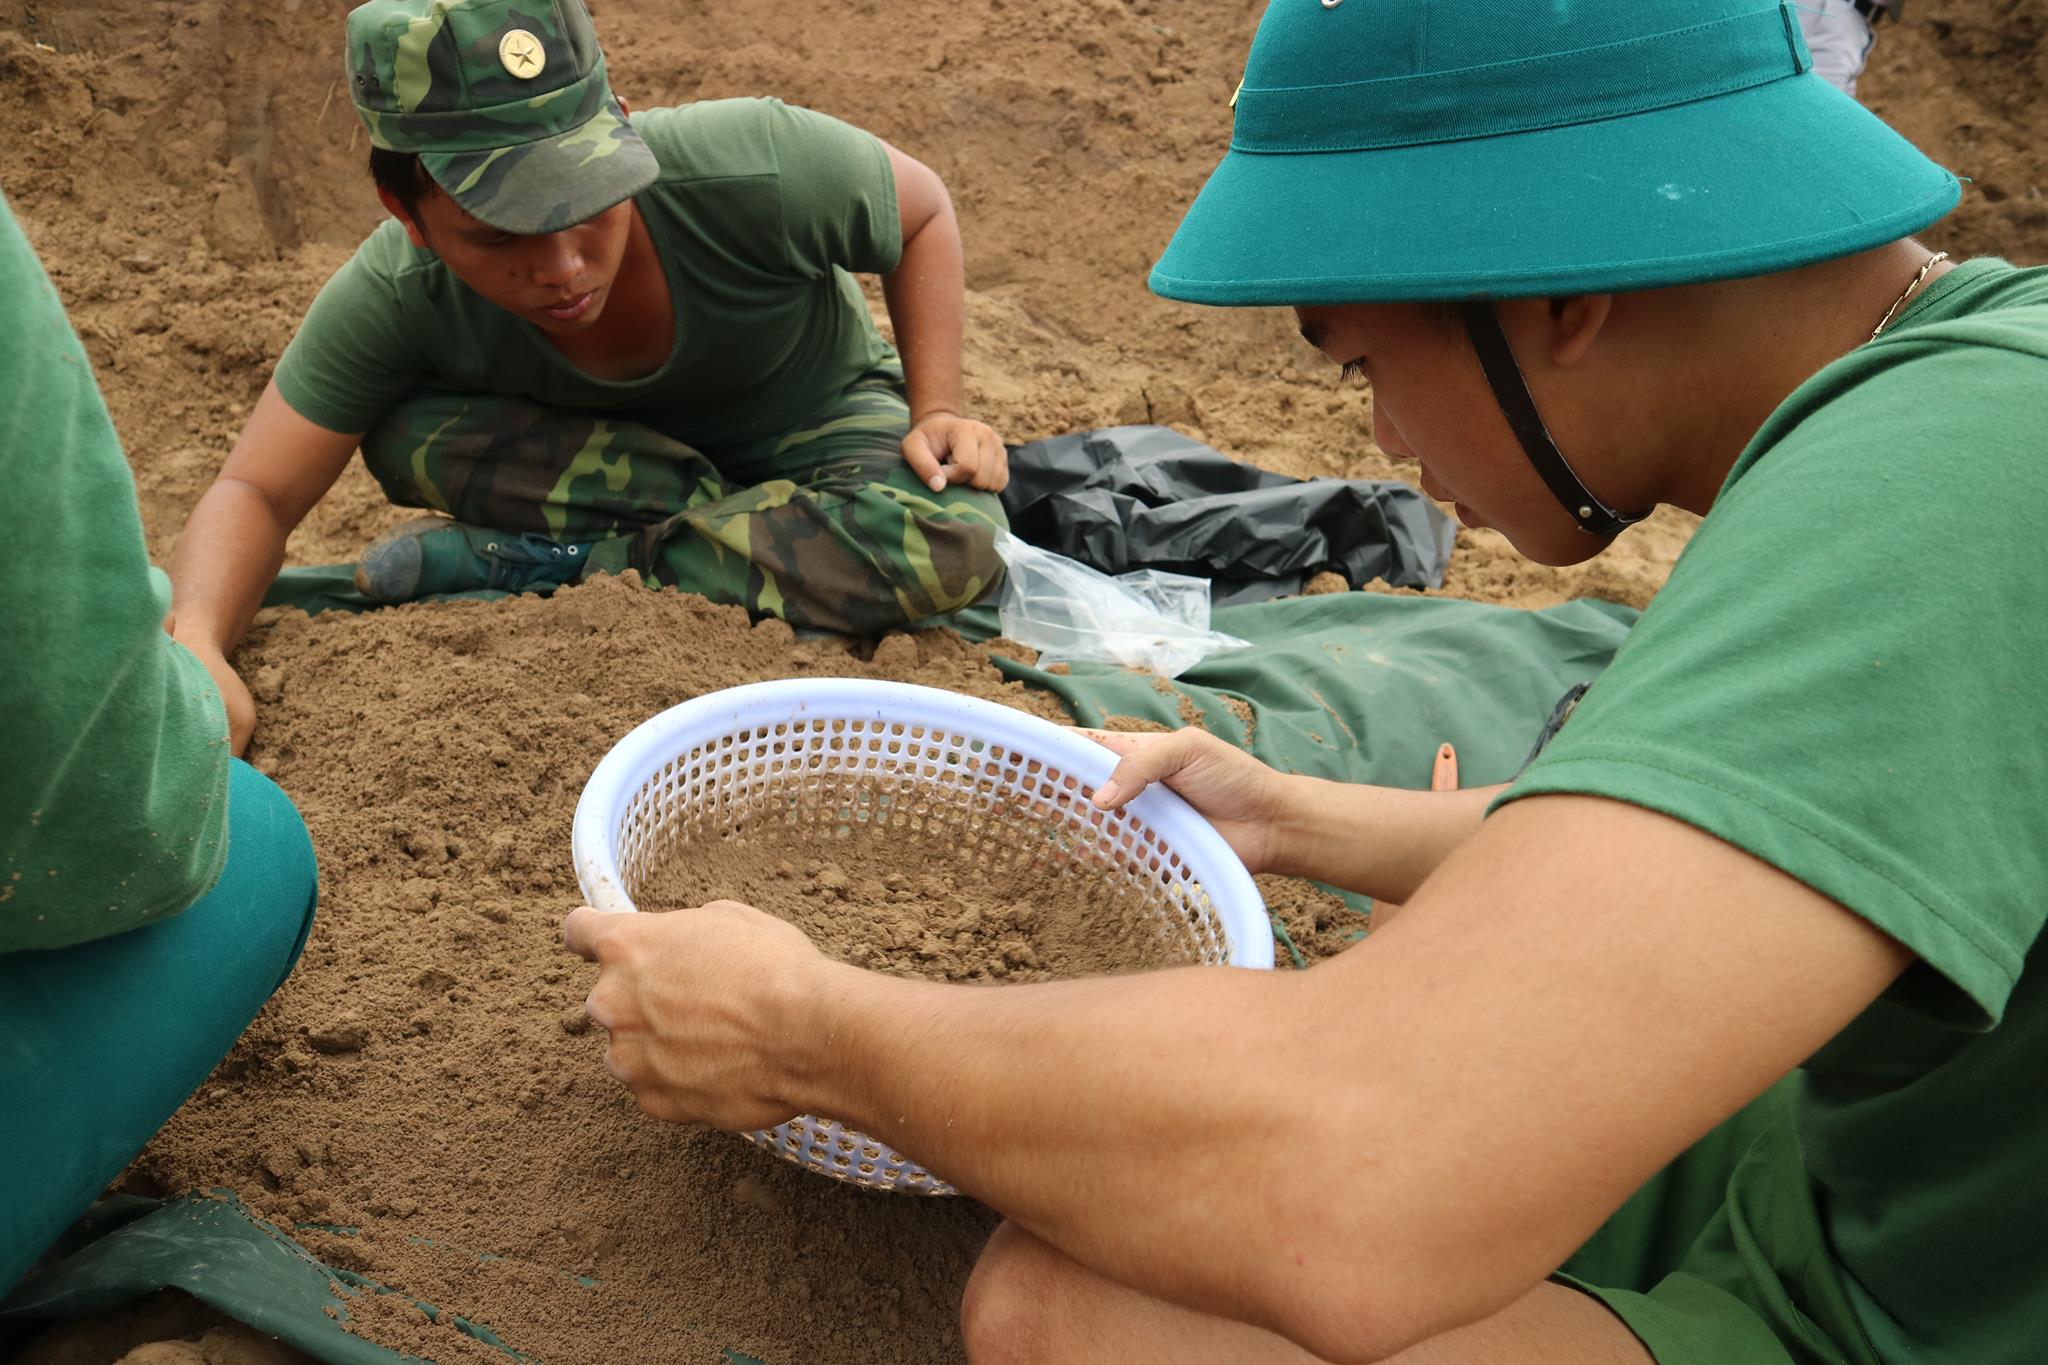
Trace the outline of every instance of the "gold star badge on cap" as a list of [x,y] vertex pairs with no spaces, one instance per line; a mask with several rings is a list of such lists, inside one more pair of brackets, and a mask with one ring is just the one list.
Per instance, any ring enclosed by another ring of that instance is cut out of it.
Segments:
[[532,79],[540,75],[545,65],[545,52],[541,41],[531,32],[521,29],[512,29],[505,34],[498,48],[501,64],[508,73],[519,79]]

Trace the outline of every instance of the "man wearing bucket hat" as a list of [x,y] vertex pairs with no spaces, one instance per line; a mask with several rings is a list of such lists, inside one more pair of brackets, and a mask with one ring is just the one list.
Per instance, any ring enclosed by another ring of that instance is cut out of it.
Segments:
[[2048,1193],[2036,1169],[2048,1132],[2048,966],[2037,962],[2048,903],[2048,544],[2036,522],[2048,485],[2048,271],[1944,259],[1909,238],[1956,203],[1957,183],[1812,71],[1793,8],[1763,0],[1543,4],[1275,0],[1259,30],[1236,104],[1233,141],[1151,277],[1165,296],[1219,305],[1288,305],[1328,360],[1370,378],[1377,438],[1476,523],[1550,564],[1586,559],[1659,503],[1705,519],[1624,648],[1539,756],[1504,790],[1417,794],[1283,777],[1201,732],[1110,738],[1124,756],[1095,799],[1114,807],[1163,780],[1205,812],[1254,869],[1315,877],[1403,905],[1356,949],[1301,975],[1199,969],[1106,981],[978,990],[888,979],[823,961],[790,929],[731,903],[670,916],[571,915],[568,944],[602,965],[589,1010],[612,1033],[608,1063],[652,1113],[743,1129],[824,1112],[900,1149],[1008,1216],[968,1286],[963,1335],[974,1360],[1829,1365],[2019,1365],[2039,1359]]
[[[918,161],[835,119],[770,100],[716,101],[629,117],[609,87],[603,55],[581,0],[370,0],[349,12],[347,84],[370,141],[380,197],[392,214],[316,299],[214,486],[196,509],[173,562],[177,630],[218,676],[245,740],[253,710],[225,658],[278,568],[287,534],[331,485],[357,447],[391,501],[444,514],[400,527],[369,547],[357,569],[357,589],[380,603],[464,590],[548,588],[595,570],[624,571],[814,628],[866,634],[968,605],[999,580],[1005,452],[993,430],[960,414],[963,275],[959,233],[943,183]],[[902,355],[876,331],[852,272],[880,273]]]

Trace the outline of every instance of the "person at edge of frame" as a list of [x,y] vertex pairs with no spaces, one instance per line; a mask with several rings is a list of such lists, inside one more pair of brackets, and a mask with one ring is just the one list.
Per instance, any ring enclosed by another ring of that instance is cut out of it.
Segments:
[[1874,47],[1876,25],[1887,17],[1896,22],[1903,18],[1905,0],[1801,0],[1797,14],[1818,74],[1852,97]]
[[792,927],[731,902],[664,915],[570,914],[566,945],[600,965],[587,1011],[610,1032],[607,1065],[651,1114],[742,1131],[825,1113],[891,1145],[1005,1216],[965,1290],[963,1338],[975,1362],[1367,1362],[1407,1365],[2029,1365],[2042,1359],[2048,1039],[2048,536],[2048,269],[1946,257],[1913,238],[1957,204],[1958,181],[1814,73],[1792,9],[1742,0],[1378,3],[1278,0],[1253,41],[1229,147],[1150,277],[1165,297],[1224,306],[1293,306],[1309,344],[1371,390],[1378,443],[1420,464],[1424,486],[1543,564],[1582,562],[1660,504],[1704,517],[1660,592],[1546,749],[1503,789],[1427,794],[1283,777],[1201,731],[1105,738],[1122,756],[1093,799],[1112,808],[1163,782],[1197,806],[1254,869],[1317,878],[1401,905],[1356,947],[1303,973],[1194,968],[1107,979],[975,989],[875,975],[824,960]]
[[170,587],[147,557],[135,486],[83,346],[4,197],[0,197],[0,314],[9,320],[9,345],[0,352],[0,501],[16,518],[0,579],[0,957],[0,1297],[2,1301],[215,1068],[295,965],[312,926],[317,892],[314,850],[297,810],[275,783],[229,753],[227,714],[208,670],[162,629]]
[[[194,509],[171,560],[177,636],[208,664],[226,699],[238,754],[254,729],[254,702],[227,660],[282,564],[286,540],[359,449],[392,503],[431,511],[379,537],[360,555],[354,586],[372,604],[483,590],[547,590],[597,572],[625,572],[814,630],[869,635],[969,606],[998,584],[1007,452],[994,430],[960,412],[964,271],[959,229],[945,186],[931,169],[863,130],[772,99],[716,100],[631,114],[610,90],[603,53],[582,0],[535,8],[514,0],[368,0],[347,15],[347,81],[368,136],[378,197],[390,214],[317,296],[213,484]],[[898,345],[882,340],[853,273],[879,273]]]

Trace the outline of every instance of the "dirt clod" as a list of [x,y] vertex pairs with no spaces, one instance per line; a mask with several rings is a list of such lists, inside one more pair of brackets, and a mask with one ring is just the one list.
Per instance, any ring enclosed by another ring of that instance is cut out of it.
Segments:
[[329,1055],[358,1052],[368,1044],[370,1037],[369,1027],[361,1018],[350,1014],[343,1014],[325,1025],[308,1030],[307,1041],[314,1050]]

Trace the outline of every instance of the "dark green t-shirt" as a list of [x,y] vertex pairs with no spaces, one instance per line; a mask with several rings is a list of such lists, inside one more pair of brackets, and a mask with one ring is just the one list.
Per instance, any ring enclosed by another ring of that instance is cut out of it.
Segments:
[[65,946],[133,929],[178,913],[212,887],[225,858],[229,753],[226,716],[217,687],[199,660],[160,628],[171,598],[168,580],[148,563],[134,486],[81,343],[4,200],[0,201],[0,468],[0,506],[7,512],[7,546],[0,558],[0,844],[0,951]]
[[2048,961],[2039,945],[2048,908],[2048,390],[2048,273],[1986,260],[1961,265],[1936,282],[1885,336],[1829,366],[1791,395],[1751,442],[1661,592],[1557,739],[1505,797],[1561,792],[1603,795],[1667,813],[1743,848],[1836,900],[1912,949],[1921,961],[1799,1071],[1793,1122],[1825,1234],[1872,1357],[1893,1365],[2029,1365],[2048,1357],[2048,1184],[2040,1173],[2048,1145]]
[[886,273],[896,267],[903,246],[893,172],[879,139],[835,119],[768,99],[734,99],[635,114],[632,122],[661,165],[658,181],[635,198],[667,276],[677,318],[675,350],[658,372],[634,381],[596,379],[565,361],[536,328],[472,293],[430,251],[414,248],[398,222],[386,220],[322,290],[275,370],[279,390],[296,413],[331,431],[360,434],[405,393],[424,382],[642,421],[713,457],[788,430],[824,407],[852,381],[891,357],[849,272]]

